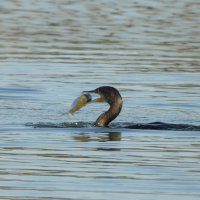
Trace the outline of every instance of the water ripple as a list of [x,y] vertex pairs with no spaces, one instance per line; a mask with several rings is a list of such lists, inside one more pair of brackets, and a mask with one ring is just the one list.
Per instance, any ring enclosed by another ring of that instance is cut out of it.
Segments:
[[[200,126],[189,124],[172,124],[160,122],[144,123],[129,123],[125,122],[127,123],[113,123],[111,126],[111,128],[120,128],[118,129],[125,128],[132,129],[151,130],[164,130],[183,131],[200,131]],[[24,125],[29,126],[36,128],[90,128],[94,127],[93,123],[81,122],[74,122],[66,123],[68,122],[61,123],[43,122],[42,122],[34,124],[35,123],[27,123]]]

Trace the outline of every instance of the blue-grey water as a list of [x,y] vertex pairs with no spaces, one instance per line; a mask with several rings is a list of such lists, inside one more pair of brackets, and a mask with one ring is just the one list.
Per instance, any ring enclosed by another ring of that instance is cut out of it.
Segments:
[[[52,0],[37,1],[31,0],[9,0],[0,2],[0,158],[0,200],[44,200],[48,199],[63,200],[119,200],[123,199],[132,200],[166,200],[170,199],[183,200],[200,200],[200,129],[193,127],[200,126],[200,15],[200,2],[196,0],[165,1],[161,0],[127,0],[123,1],[115,0],[56,1]],[[103,85],[110,85],[118,88],[123,98],[123,108],[118,118],[112,123],[110,128],[99,128],[91,126],[99,115],[109,107],[105,104],[91,104],[83,108],[72,117],[65,115],[74,99],[78,97],[83,90],[91,90]],[[128,129],[123,126],[134,124],[146,124],[153,122],[158,122],[189,125],[186,130],[168,130]]]

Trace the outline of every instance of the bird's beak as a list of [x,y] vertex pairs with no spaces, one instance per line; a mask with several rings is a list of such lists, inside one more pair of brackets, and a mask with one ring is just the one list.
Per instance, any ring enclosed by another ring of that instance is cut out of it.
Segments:
[[90,101],[89,103],[100,102],[106,102],[103,96],[102,97],[99,93],[98,94],[96,90],[93,90],[89,91],[84,91],[82,92],[83,94],[92,93],[100,95],[100,97]]
[[91,101],[91,103],[98,102],[105,102],[105,99],[102,97],[98,97],[100,98],[97,98]]
[[96,90],[92,90],[90,91],[85,91],[81,92],[84,94],[91,93],[96,93]]

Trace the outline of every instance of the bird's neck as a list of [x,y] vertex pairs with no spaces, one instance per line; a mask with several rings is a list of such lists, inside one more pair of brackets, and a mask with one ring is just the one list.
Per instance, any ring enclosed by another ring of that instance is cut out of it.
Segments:
[[109,110],[108,110],[100,115],[97,120],[96,119],[95,125],[100,127],[104,127],[108,126],[108,124],[118,116],[122,108],[122,99],[120,99],[116,102],[115,102],[111,105],[110,106]]

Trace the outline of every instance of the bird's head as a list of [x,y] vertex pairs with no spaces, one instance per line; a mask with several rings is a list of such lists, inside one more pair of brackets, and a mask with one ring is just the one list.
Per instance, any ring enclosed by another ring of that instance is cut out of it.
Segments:
[[93,100],[90,102],[106,102],[111,106],[117,102],[118,104],[120,100],[120,103],[122,103],[122,99],[120,94],[117,89],[113,88],[115,87],[107,86],[103,86],[98,88],[94,89],[96,90],[86,91],[82,92],[85,94],[90,93],[94,93],[100,95],[100,97]]

